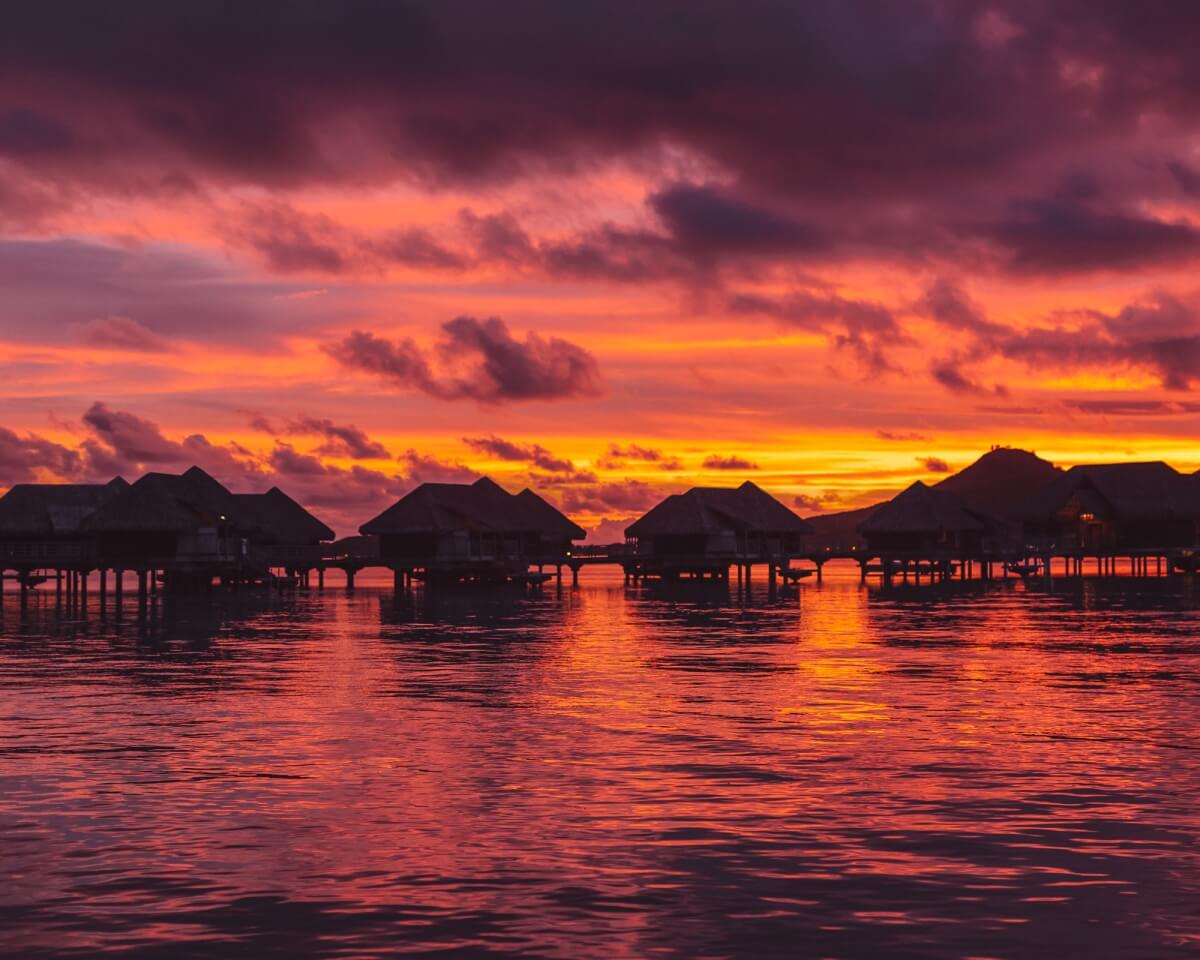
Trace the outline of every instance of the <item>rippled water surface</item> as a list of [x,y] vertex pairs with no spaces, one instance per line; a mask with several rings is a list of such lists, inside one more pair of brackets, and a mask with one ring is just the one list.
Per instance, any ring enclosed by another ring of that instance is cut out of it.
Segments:
[[406,952],[560,957],[731,956],[1155,957],[1200,955],[1200,591],[1187,580],[972,584],[868,591],[846,574],[778,600],[705,589],[633,590],[592,569],[579,591],[394,597],[383,587],[279,597],[220,595],[213,602],[169,601],[144,625],[130,606],[123,617],[56,613],[52,596],[35,598],[24,613],[10,592],[0,622],[0,951],[10,956],[380,956]]

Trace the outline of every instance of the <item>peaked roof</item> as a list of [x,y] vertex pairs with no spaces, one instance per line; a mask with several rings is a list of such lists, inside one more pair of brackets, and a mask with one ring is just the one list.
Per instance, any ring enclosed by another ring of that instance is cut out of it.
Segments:
[[955,494],[928,486],[921,481],[916,481],[890,501],[880,506],[858,525],[858,531],[864,534],[901,533],[919,533],[948,530],[984,530],[990,525],[981,513],[972,509]]
[[100,532],[169,532],[190,530],[234,520],[237,513],[237,501],[227,489],[198,467],[193,467],[181,475],[149,472],[126,489],[106,502],[84,522],[85,529]]
[[547,502],[530,491],[514,496],[485,476],[471,484],[423,483],[376,517],[360,526],[362,534],[437,533],[465,530],[469,531],[501,533],[536,532],[560,538],[577,539],[585,536],[585,532]]
[[637,538],[727,531],[765,533],[812,533],[811,525],[749,480],[736,488],[696,487],[682,494],[675,494],[667,497],[626,529],[626,536]]
[[551,539],[562,540],[582,539],[586,537],[586,531],[529,488],[524,488],[514,499],[530,522],[536,524],[542,534]]
[[311,544],[334,539],[335,532],[276,486],[264,493],[254,494],[234,494],[239,523],[250,529],[261,531],[280,543],[299,544]]
[[1200,516],[1200,489],[1195,481],[1161,461],[1076,466],[1032,497],[1025,510],[1029,517],[1043,518],[1052,515],[1064,506],[1074,493],[1082,488],[1095,491],[1121,518],[1148,518],[1170,516]]
[[16,484],[0,500],[0,535],[61,535],[79,532],[85,519],[106,501],[130,486],[123,478],[118,477],[106,484]]

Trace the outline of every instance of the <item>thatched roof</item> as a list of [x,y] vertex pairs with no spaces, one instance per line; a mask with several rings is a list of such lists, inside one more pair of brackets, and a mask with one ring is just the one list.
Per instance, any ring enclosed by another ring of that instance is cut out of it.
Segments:
[[984,515],[968,507],[965,502],[954,494],[927,486],[921,481],[917,481],[890,501],[880,506],[858,525],[859,532],[867,536],[875,534],[915,534],[970,530],[977,531],[988,529],[990,525]]
[[198,467],[193,467],[181,475],[149,472],[126,489],[106,502],[84,522],[84,528],[98,532],[178,532],[235,522],[237,514],[237,503],[233,495],[222,485]]
[[410,534],[464,531],[505,534],[518,533],[541,533],[570,539],[583,538],[585,532],[530,490],[514,497],[486,476],[471,484],[423,483],[382,513],[358,528],[362,534]]
[[0,535],[15,536],[43,536],[66,535],[80,532],[84,520],[93,513],[105,502],[130,486],[123,478],[118,477],[106,484],[16,484],[0,500]]
[[1147,519],[1200,516],[1200,493],[1195,482],[1161,461],[1076,466],[1032,497],[1025,508],[1025,515],[1031,519],[1045,519],[1051,517],[1075,495],[1099,500],[1096,507],[1107,507],[1118,517],[1126,519]]
[[233,494],[236,503],[238,524],[242,528],[259,533],[276,543],[291,544],[312,544],[333,540],[335,532],[277,487],[272,487],[268,492],[259,494]]
[[526,487],[514,499],[529,523],[535,524],[543,536],[551,540],[572,540],[586,538],[586,531],[541,497]]
[[676,535],[710,534],[725,531],[760,534],[811,533],[812,527],[777,500],[749,480],[736,488],[695,487],[683,494],[670,495],[626,529],[626,537],[647,538]]

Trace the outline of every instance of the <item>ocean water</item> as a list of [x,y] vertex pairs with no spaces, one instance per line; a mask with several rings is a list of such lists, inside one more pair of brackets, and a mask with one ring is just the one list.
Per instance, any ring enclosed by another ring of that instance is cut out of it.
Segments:
[[0,631],[0,955],[16,957],[368,957],[396,955],[586,957],[1180,957],[1200,954],[1200,587],[1186,577],[862,588],[851,570],[773,600],[759,583],[748,598],[722,585],[627,588],[609,572],[591,569],[578,590],[422,593],[396,600],[387,585],[280,596],[218,594],[210,601],[165,598],[150,620],[101,614],[56,611],[52,593],[21,610],[15,594],[4,595]]

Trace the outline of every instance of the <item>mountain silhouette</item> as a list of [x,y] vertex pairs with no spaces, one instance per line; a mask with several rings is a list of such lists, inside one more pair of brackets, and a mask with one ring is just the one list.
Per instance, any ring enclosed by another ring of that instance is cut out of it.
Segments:
[[1031,452],[1014,448],[998,447],[990,450],[969,466],[935,484],[936,488],[955,494],[975,510],[999,518],[1015,517],[1032,494],[1063,473],[1060,469]]
[[[1009,447],[994,447],[967,467],[931,486],[957,495],[974,510],[999,518],[1015,517],[1031,495],[1062,474],[1062,470],[1031,452]],[[882,504],[875,504],[864,508],[807,518],[815,532],[806,542],[811,549],[840,551],[856,547],[860,550],[866,545],[856,528]]]

